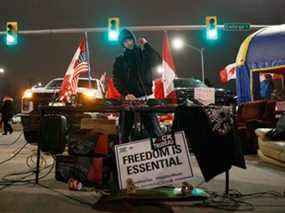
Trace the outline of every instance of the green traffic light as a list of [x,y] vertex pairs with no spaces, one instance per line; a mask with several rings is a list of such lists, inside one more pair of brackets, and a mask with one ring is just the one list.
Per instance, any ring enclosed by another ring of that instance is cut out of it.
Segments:
[[117,42],[119,38],[119,18],[117,17],[113,17],[108,19],[108,40],[111,42]]
[[207,30],[207,39],[210,40],[217,40],[218,38],[218,34],[215,20],[216,19],[212,18],[209,20],[209,24]]
[[217,21],[217,17],[215,16],[206,16],[206,36],[207,40],[217,40],[218,38],[218,32]]
[[119,36],[119,32],[115,30],[112,30],[108,32],[108,40],[111,41],[118,41]]
[[17,45],[18,41],[17,43],[17,38],[15,36],[7,34],[6,39],[6,43],[8,46]]
[[207,29],[207,39],[210,40],[217,40],[218,38],[218,34],[217,29]]
[[17,45],[18,44],[17,29],[14,29],[14,28],[12,24],[8,24],[7,26],[6,37],[6,45],[9,46]]

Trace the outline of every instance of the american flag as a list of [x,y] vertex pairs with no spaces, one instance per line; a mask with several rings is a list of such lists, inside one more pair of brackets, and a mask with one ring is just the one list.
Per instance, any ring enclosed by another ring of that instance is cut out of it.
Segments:
[[60,100],[69,102],[70,101],[70,97],[71,95],[75,95],[77,94],[78,84],[78,80],[81,73],[89,72],[89,65],[87,51],[86,44],[86,40],[82,39],[79,46],[76,51],[68,68],[64,77],[63,81],[61,85],[60,94]]

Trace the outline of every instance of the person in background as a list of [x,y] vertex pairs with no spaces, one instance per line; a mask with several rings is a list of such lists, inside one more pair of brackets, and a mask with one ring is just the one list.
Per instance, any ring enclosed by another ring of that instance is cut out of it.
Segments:
[[271,74],[265,74],[265,80],[263,80],[260,84],[260,93],[261,99],[271,99],[272,91],[273,93],[274,87],[273,82]]
[[4,127],[4,131],[3,135],[7,135],[8,133],[12,134],[13,130],[11,123],[11,122],[13,115],[13,99],[9,97],[4,97],[3,100],[3,104],[0,109],[1,115],[1,122],[3,123]]
[[234,96],[236,96],[236,79],[230,79],[227,83],[226,87],[226,91],[230,94]]
[[205,85],[209,87],[213,87],[213,85],[207,77],[204,81]]

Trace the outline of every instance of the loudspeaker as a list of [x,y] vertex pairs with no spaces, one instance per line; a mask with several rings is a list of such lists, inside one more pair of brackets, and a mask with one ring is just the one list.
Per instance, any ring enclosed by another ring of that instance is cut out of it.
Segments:
[[52,114],[50,115],[48,114],[41,117],[40,134],[40,141],[39,146],[40,150],[44,152],[48,152],[54,154],[59,154],[64,152],[66,143],[67,143],[68,138],[67,133],[68,126],[67,119],[65,116],[56,114]]

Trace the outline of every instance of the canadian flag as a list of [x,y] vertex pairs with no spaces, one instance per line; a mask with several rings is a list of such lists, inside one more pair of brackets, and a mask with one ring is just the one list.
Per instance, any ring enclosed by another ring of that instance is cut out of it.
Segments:
[[223,70],[221,70],[219,74],[220,74],[220,78],[221,82],[225,84],[226,83],[230,80],[232,79],[236,79],[236,67],[237,67],[236,63],[232,63],[234,64],[230,64],[226,66]]
[[163,71],[162,78],[163,82],[164,92],[165,97],[169,96],[172,91],[174,91],[174,82],[173,82],[176,76],[175,71],[175,67],[174,63],[173,58],[170,52],[170,46],[168,36],[166,32],[165,31],[163,41],[162,64]]

